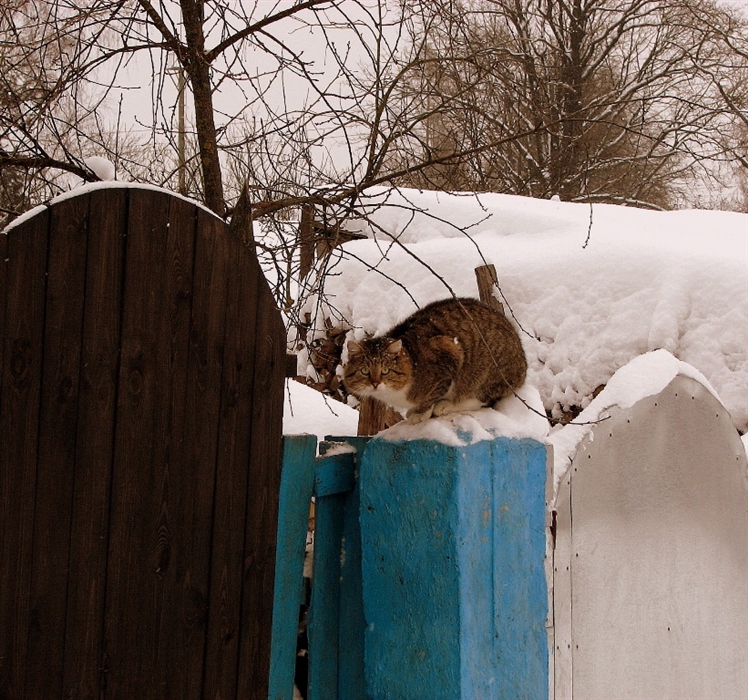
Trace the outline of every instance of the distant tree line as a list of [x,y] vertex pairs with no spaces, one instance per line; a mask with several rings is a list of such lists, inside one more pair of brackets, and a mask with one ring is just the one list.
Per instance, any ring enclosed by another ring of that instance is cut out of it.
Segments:
[[745,167],[745,141],[748,110],[747,33],[745,18],[710,0],[465,0],[434,5],[422,64],[398,92],[398,97],[428,114],[440,95],[439,107],[414,130],[416,160],[440,158],[439,164],[416,170],[407,180],[412,185],[460,190],[505,192],[546,198],[557,194],[564,201],[613,202],[660,208],[699,203],[700,193],[739,178],[738,163]]

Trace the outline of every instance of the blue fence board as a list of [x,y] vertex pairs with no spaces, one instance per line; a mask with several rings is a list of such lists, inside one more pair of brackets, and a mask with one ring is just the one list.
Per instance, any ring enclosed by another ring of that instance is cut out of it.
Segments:
[[302,435],[284,438],[279,509],[278,534],[276,553],[276,573],[275,577],[269,691],[269,700],[291,700],[293,696],[294,675],[296,658],[299,612],[303,599],[303,567],[310,506],[314,477],[316,436]]
[[363,455],[360,469],[364,607],[366,620],[365,657],[367,692],[374,699],[420,699],[427,687],[429,699],[546,698],[548,686],[548,652],[546,631],[547,593],[544,568],[546,455],[544,445],[530,440],[497,439],[460,448],[421,440],[398,443],[372,439]]
[[[359,490],[355,475],[361,454],[369,438],[329,438],[329,442],[320,444],[321,457],[317,469],[316,490],[314,573],[308,630],[310,671],[308,700],[364,700],[364,659],[363,644],[364,626],[361,575],[361,535],[359,517]],[[324,453],[340,442],[345,442],[356,450],[324,458]]]
[[[531,440],[496,439],[461,448],[427,441],[392,443],[381,439],[341,438],[320,444],[320,457],[314,462],[312,445],[286,438],[279,537],[278,569],[281,576],[292,560],[286,581],[276,584],[276,610],[271,687],[280,689],[270,700],[288,700],[292,680],[307,503],[313,486],[316,498],[314,570],[309,618],[309,700],[420,700],[426,692],[430,700],[548,697],[548,659],[546,624],[548,594],[544,570],[546,457],[545,446]],[[287,507],[297,511],[293,525],[286,523]],[[286,539],[294,544],[282,554],[279,547]],[[345,442],[352,450],[331,449]]]

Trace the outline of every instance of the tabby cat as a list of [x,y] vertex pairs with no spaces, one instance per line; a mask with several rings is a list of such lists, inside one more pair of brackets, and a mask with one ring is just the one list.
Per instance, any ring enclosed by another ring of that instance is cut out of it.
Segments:
[[345,388],[359,398],[370,396],[405,413],[410,423],[417,423],[432,417],[454,412],[474,410],[492,404],[523,384],[527,369],[527,361],[517,332],[503,314],[473,298],[452,298],[435,302],[417,311],[384,335],[359,342],[351,341],[347,344],[349,358],[343,370]]

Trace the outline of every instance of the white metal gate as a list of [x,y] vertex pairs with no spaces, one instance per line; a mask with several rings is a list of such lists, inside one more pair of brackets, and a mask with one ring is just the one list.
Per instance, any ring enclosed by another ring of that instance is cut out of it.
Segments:
[[744,448],[726,409],[698,381],[679,375],[661,394],[643,399],[628,410],[612,409],[610,419],[596,425],[580,448],[559,489],[554,564],[555,700],[682,699],[748,698],[748,467]]

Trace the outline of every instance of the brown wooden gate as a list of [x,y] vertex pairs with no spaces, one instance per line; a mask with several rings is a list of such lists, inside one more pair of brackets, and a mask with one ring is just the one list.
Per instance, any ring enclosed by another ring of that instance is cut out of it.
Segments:
[[267,698],[280,454],[285,340],[283,324],[253,253],[229,233],[224,223],[198,205],[149,187],[99,188],[54,203],[0,237],[0,698]]

